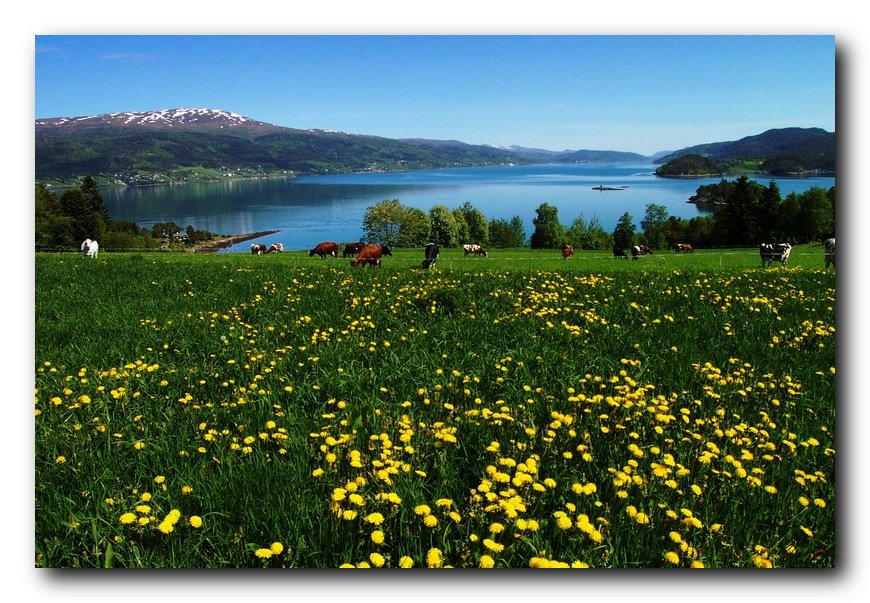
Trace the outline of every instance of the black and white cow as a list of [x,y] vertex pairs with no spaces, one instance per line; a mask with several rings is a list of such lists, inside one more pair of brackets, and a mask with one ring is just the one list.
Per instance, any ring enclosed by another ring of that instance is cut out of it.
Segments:
[[825,241],[824,246],[825,268],[831,267],[835,267],[836,243],[835,238],[831,238]]
[[482,256],[486,257],[488,256],[487,252],[485,248],[477,244],[464,244],[463,247],[465,257],[470,254],[477,256],[483,255]]
[[431,268],[435,264],[440,252],[438,245],[434,243],[428,243],[425,249],[425,258],[422,263],[422,268],[427,269]]
[[769,266],[772,262],[777,261],[783,265],[787,264],[792,247],[788,242],[784,243],[764,243],[760,244],[759,249],[762,266],[765,267]]

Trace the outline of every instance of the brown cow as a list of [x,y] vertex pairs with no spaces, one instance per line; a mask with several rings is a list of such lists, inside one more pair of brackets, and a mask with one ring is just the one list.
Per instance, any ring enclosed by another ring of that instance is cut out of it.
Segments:
[[251,243],[251,250],[252,254],[259,255],[267,252],[267,248],[264,244],[256,243]]
[[631,252],[633,257],[633,260],[637,260],[639,256],[648,254],[652,254],[651,248],[647,245],[636,245],[631,248]]
[[563,246],[562,251],[562,255],[564,259],[568,259],[569,257],[573,256],[574,252],[574,250],[572,246],[567,244]]
[[684,252],[689,253],[693,253],[693,245],[686,243],[680,243],[676,245],[676,253]]
[[365,245],[365,243],[360,241],[359,242],[347,243],[344,248],[343,255],[344,258],[357,255]]
[[323,259],[328,255],[336,259],[340,248],[337,242],[322,242],[309,251],[309,257],[313,257],[315,255],[319,255]]
[[363,247],[358,256],[350,261],[351,266],[355,267],[361,264],[366,264],[373,266],[381,267],[382,247],[377,244],[368,244]]

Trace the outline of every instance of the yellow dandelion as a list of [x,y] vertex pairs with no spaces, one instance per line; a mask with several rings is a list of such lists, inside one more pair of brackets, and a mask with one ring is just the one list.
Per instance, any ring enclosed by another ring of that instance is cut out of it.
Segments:
[[426,562],[428,567],[433,568],[441,568],[443,561],[443,553],[437,548],[430,548],[426,555]]
[[136,516],[133,512],[128,512],[121,515],[119,519],[122,524],[128,524],[132,523],[136,520]]
[[188,521],[191,527],[196,528],[200,528],[203,524],[203,522],[200,516],[195,515],[190,517]]
[[380,553],[374,552],[370,554],[369,559],[374,566],[380,568],[385,564],[385,558]]
[[164,534],[168,534],[174,531],[174,526],[172,522],[165,520],[158,525],[158,529]]
[[66,462],[66,457],[62,455],[60,455],[56,457],[55,462],[57,464],[62,464]]
[[429,528],[433,528],[437,526],[438,522],[437,518],[433,515],[426,515],[424,519],[424,525]]
[[374,512],[365,517],[365,521],[374,525],[380,525],[383,523],[384,519],[383,515],[378,512]]
[[258,558],[265,559],[271,558],[273,555],[273,551],[268,548],[258,548],[255,552],[255,554]]
[[676,565],[680,563],[679,555],[675,552],[669,551],[664,554],[664,559],[669,563]]
[[399,567],[404,569],[408,569],[413,568],[414,564],[413,560],[410,556],[404,555],[399,560]]
[[642,512],[638,512],[634,517],[635,521],[639,524],[644,525],[649,524],[650,520],[648,515]]
[[487,555],[482,555],[479,561],[479,567],[487,569],[495,567],[495,561],[491,556]]
[[282,543],[278,541],[274,542],[270,545],[270,549],[274,555],[279,555],[283,552],[284,548]]
[[491,539],[484,539],[483,544],[486,548],[497,554],[502,552],[504,548],[504,545],[498,543]]
[[374,543],[379,545],[383,543],[385,539],[385,535],[383,531],[377,530],[371,533],[371,539]]

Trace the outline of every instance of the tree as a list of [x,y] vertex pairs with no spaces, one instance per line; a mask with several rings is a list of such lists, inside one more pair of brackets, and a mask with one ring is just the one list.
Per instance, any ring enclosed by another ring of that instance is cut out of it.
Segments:
[[771,180],[768,186],[764,190],[761,195],[758,203],[755,220],[756,226],[756,235],[759,242],[766,241],[773,241],[777,227],[777,213],[778,207],[781,202],[781,194],[775,180]]
[[365,241],[391,246],[397,246],[402,220],[405,213],[405,209],[398,199],[393,199],[382,201],[366,209],[362,224]]
[[467,237],[468,242],[479,244],[485,246],[489,246],[489,224],[484,215],[481,211],[473,207],[470,202],[465,202],[459,209],[464,217],[468,232]]
[[431,229],[431,241],[442,247],[455,247],[460,244],[459,239],[459,229],[454,216],[450,210],[443,204],[437,204],[430,208],[429,214]]
[[522,221],[518,216],[515,216],[509,221],[502,219],[494,219],[489,222],[488,226],[490,246],[497,248],[513,248],[524,247],[526,242],[525,230]]
[[566,231],[566,241],[576,249],[592,250],[609,249],[612,245],[612,238],[610,234],[605,231],[597,217],[593,216],[588,223],[585,221],[582,213],[574,219],[571,225]]
[[745,175],[741,175],[735,182],[734,189],[728,198],[725,206],[720,212],[716,214],[717,222],[723,242],[730,245],[756,245],[759,241],[759,232],[757,221],[760,192],[763,187],[755,182],[748,179]]
[[400,219],[400,227],[396,246],[402,248],[425,246],[429,242],[431,230],[430,220],[426,212],[421,209],[415,208],[406,208]]
[[451,211],[457,230],[457,241],[461,244],[474,242],[470,238],[469,229],[465,214],[460,207]]
[[533,221],[535,228],[530,240],[530,247],[534,249],[548,249],[561,248],[565,240],[565,231],[558,218],[558,208],[547,203],[542,203],[536,211],[537,216]]
[[632,216],[626,211],[619,219],[613,233],[613,243],[615,248],[625,249],[634,245],[634,240],[636,228],[633,222]]
[[668,215],[666,206],[655,204],[646,204],[645,216],[641,222],[641,227],[646,239],[646,243],[654,249],[660,249],[667,248],[667,227]]

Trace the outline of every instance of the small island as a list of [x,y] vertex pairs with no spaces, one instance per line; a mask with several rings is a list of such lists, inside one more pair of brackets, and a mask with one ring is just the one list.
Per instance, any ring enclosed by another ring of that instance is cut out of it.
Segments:
[[612,187],[602,185],[598,185],[600,186],[592,187],[592,190],[605,191],[609,191],[624,190],[628,186]]

